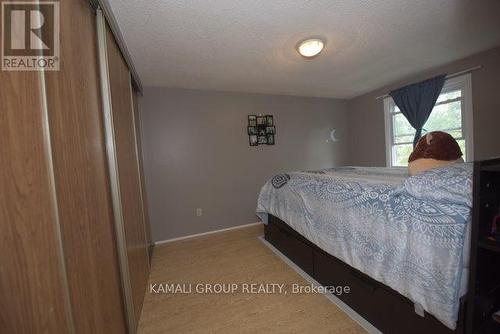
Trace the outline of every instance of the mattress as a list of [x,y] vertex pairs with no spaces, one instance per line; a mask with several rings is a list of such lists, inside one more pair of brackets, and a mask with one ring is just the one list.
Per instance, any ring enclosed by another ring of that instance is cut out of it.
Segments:
[[459,298],[465,294],[467,287],[472,191],[472,164],[458,164],[451,167],[440,168],[410,178],[405,169],[348,167],[278,174],[262,186],[257,205],[257,213],[265,223],[268,213],[281,219],[306,238],[330,254],[395,290],[421,306],[448,327],[455,330],[458,316]]

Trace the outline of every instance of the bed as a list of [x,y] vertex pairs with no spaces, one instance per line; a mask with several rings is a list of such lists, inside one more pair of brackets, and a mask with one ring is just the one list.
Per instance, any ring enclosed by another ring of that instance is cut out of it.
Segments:
[[[343,265],[363,279],[374,282],[366,295],[373,292],[378,283],[413,303],[413,317],[432,315],[443,328],[442,332],[459,333],[462,329],[457,327],[461,309],[461,301],[467,292],[470,228],[472,200],[472,164],[463,163],[428,171],[409,178],[406,169],[366,167],[346,167],[281,174],[275,176],[263,186],[258,198],[257,213],[266,225],[266,239],[280,243],[278,233],[294,233],[299,241],[309,247],[301,252],[301,244],[284,246],[295,259],[316,279],[322,275],[321,261],[325,262],[327,257]],[[378,310],[371,310],[367,320],[373,320]],[[363,315],[363,304],[358,302],[358,307],[352,307]],[[343,276],[340,271],[330,276]],[[310,247],[312,253],[310,261],[308,252]]]

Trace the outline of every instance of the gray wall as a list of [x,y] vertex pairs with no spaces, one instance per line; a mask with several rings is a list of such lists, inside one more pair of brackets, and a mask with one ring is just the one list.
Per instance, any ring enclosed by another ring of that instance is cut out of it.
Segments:
[[[285,171],[322,168],[346,164],[348,151],[346,102],[340,100],[266,95],[229,93],[159,88],[146,88],[141,102],[141,120],[145,166],[145,174],[153,239],[157,241],[256,222],[255,211],[257,195],[264,182],[274,174]],[[275,146],[249,147],[247,133],[247,114],[274,114],[277,133]],[[326,142],[332,128],[337,128],[340,141],[336,143]],[[203,209],[203,216],[196,217],[195,210],[199,207]]]
[[473,116],[474,138],[474,158],[478,160],[500,155],[500,48],[495,48],[455,62],[427,71],[353,99],[348,102],[348,127],[350,136],[349,145],[350,155],[348,164],[364,166],[385,166],[386,161],[385,153],[384,109],[382,100],[376,100],[375,97],[385,94],[391,90],[413,82],[419,81],[441,73],[452,73],[481,64],[483,68],[472,73]]

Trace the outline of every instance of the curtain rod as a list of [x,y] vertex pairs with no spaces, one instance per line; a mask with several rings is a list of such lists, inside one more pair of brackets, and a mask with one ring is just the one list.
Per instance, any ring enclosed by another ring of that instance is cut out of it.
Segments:
[[111,7],[108,0],[90,0],[91,6],[95,8],[97,4],[101,9],[112,32],[119,48],[130,71],[132,76],[132,82],[136,90],[142,95],[143,90],[142,85],[140,78],[132,61],[132,59],[125,42],[115,17],[112,12]]
[[[450,79],[464,74],[469,73],[473,71],[481,69],[481,67],[483,66],[479,65],[461,71],[450,74],[446,76],[446,79]],[[388,95],[390,94],[383,94],[385,95],[378,96],[374,99],[383,99],[390,96]]]

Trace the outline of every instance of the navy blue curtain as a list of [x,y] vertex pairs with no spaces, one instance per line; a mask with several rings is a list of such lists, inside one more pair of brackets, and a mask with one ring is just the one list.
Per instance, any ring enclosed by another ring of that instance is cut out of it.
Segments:
[[413,146],[414,148],[421,137],[423,126],[429,117],[434,106],[439,96],[445,81],[446,75],[441,75],[436,77],[414,84],[400,88],[390,92],[389,94],[393,99],[395,103],[409,122],[416,130]]

